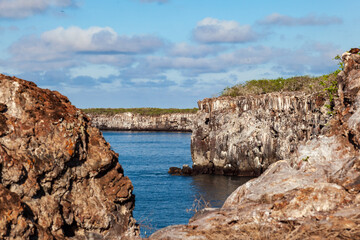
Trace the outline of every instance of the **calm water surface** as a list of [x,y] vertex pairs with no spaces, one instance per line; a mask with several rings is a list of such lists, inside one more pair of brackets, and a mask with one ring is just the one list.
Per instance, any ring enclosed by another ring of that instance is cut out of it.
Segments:
[[156,230],[170,225],[181,224],[186,224],[193,213],[185,210],[191,209],[195,198],[200,195],[214,207],[220,207],[228,196],[239,186],[249,180],[249,178],[203,175],[190,177],[178,176],[172,176],[167,173],[168,169],[173,166],[180,167],[184,164],[192,165],[190,149],[190,133],[146,132],[103,132],[104,137],[111,145],[113,150],[119,154],[119,162],[123,166],[125,173],[131,180],[134,186],[134,193],[136,197],[134,216],[137,221],[146,225],[151,226],[150,230],[146,228],[142,229],[142,233],[147,235]]

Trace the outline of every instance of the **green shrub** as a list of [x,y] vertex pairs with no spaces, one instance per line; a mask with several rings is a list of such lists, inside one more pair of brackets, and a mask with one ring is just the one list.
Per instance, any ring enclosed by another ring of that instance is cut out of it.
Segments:
[[227,87],[222,91],[221,96],[244,96],[252,94],[264,94],[274,92],[289,92],[298,91],[308,93],[322,92],[324,88],[333,87],[336,80],[337,73],[334,73],[317,77],[303,76],[298,76],[285,79],[285,78],[270,79],[250,80],[243,84],[239,84],[232,87]]

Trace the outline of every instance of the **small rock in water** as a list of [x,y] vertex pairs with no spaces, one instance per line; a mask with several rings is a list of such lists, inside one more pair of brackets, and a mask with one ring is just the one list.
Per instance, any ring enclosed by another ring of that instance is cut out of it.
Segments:
[[193,172],[191,167],[188,165],[183,165],[183,168],[181,170],[181,175],[192,175]]
[[177,167],[170,167],[168,173],[172,175],[181,175],[181,169]]
[[172,175],[179,175],[188,176],[193,174],[193,170],[189,165],[185,164],[182,169],[177,167],[170,167],[168,173]]

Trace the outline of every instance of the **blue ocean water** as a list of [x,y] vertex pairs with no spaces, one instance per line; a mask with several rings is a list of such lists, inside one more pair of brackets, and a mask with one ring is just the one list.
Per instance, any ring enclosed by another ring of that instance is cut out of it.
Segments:
[[210,203],[212,207],[220,207],[228,196],[239,186],[249,180],[249,178],[221,176],[208,175],[188,176],[172,176],[167,173],[168,169],[173,166],[180,167],[184,164],[192,165],[190,149],[190,133],[158,132],[105,132],[102,134],[111,145],[112,149],[119,154],[119,162],[123,166],[125,175],[129,177],[134,185],[135,203],[134,217],[143,227],[141,230],[143,236],[150,234],[158,229],[171,225],[180,224],[186,224],[194,212],[185,210],[191,209],[195,199],[201,196]]

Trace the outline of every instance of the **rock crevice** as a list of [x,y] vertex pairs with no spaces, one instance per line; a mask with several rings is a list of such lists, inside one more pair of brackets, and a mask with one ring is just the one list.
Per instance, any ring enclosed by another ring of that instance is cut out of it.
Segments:
[[320,134],[330,118],[324,105],[325,99],[316,94],[308,95],[298,92],[276,93],[243,97],[222,97],[202,100],[198,102],[199,109],[194,122],[191,146],[191,150],[193,161],[193,169],[197,172],[203,173],[251,176],[258,176],[271,164],[278,160],[287,159],[289,155],[294,153],[301,141],[310,139]]
[[[118,155],[112,151],[99,130],[91,126],[89,118],[71,104],[68,99],[57,92],[38,88],[35,84],[17,78],[0,75],[0,197],[3,214],[0,214],[0,239],[62,239],[70,237],[77,239],[118,239],[135,238],[138,234],[138,230],[132,215],[134,203],[133,187],[130,180],[125,176],[123,170],[118,162]],[[3,204],[11,199],[11,203]]]

